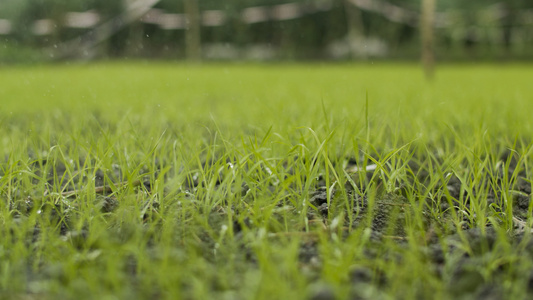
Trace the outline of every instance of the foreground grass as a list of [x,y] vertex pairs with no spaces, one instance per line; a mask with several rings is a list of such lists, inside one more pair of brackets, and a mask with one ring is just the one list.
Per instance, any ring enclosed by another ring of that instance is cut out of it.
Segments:
[[305,299],[361,298],[365,299],[412,298],[526,298],[532,295],[533,244],[530,240],[533,87],[530,83],[531,66],[442,66],[435,82],[426,84],[416,66],[402,65],[187,66],[137,63],[15,68],[0,70],[0,128],[0,297],[28,299],[106,298]]

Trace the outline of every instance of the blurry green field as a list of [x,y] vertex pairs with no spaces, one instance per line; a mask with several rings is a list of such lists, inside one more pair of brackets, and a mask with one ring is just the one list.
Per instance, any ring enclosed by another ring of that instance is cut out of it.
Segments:
[[[347,299],[436,299],[485,297],[525,299],[532,296],[533,241],[530,244],[533,122],[533,65],[439,66],[435,81],[427,83],[417,65],[399,64],[191,65],[168,63],[105,63],[88,65],[64,65],[0,68],[0,298],[27,299]],[[371,164],[375,168],[366,173],[360,170]],[[315,202],[323,193],[326,204]],[[382,214],[386,223],[376,225]]]

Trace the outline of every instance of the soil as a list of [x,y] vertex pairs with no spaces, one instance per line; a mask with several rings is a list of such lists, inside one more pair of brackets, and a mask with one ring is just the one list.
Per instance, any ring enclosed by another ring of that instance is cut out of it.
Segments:
[[[497,239],[501,238],[497,231],[489,225],[483,231],[473,222],[474,218],[465,213],[459,229],[448,218],[451,207],[459,205],[459,199],[468,199],[485,190],[487,194],[487,203],[496,214],[505,212],[505,207],[500,200],[502,196],[485,186],[480,187],[480,191],[466,191],[459,178],[452,175],[445,179],[445,191],[435,189],[434,195],[441,195],[438,201],[428,199],[423,212],[422,228],[425,232],[425,240],[420,247],[420,251],[432,265],[431,269],[446,282],[449,293],[461,299],[505,299],[502,287],[497,280],[487,281],[477,268],[492,252]],[[370,262],[377,260],[403,260],[401,249],[408,249],[408,237],[404,227],[408,217],[415,213],[406,196],[407,190],[400,186],[388,191],[384,188],[380,176],[374,176],[374,170],[358,170],[355,159],[347,159],[347,169],[366,173],[364,182],[356,182],[363,192],[374,179],[376,196],[373,204],[350,184],[345,185],[345,192],[351,203],[352,210],[347,213],[345,203],[337,200],[343,197],[343,192],[336,188],[329,191],[322,177],[317,178],[317,183],[308,195],[302,195],[312,205],[307,214],[308,221],[327,232],[331,229],[334,216],[344,211],[344,219],[341,224],[343,235],[339,238],[348,238],[353,231],[366,228],[368,232],[370,243],[365,255]],[[15,193],[12,209],[14,218],[22,220],[30,211],[37,209],[49,218],[51,224],[58,228],[58,233],[82,248],[88,232],[69,230],[70,212],[76,208],[70,198],[75,198],[77,189],[87,185],[86,181],[73,179],[63,192],[63,199],[52,206],[42,199],[48,195],[25,195],[20,192]],[[315,283],[311,285],[309,291],[310,299],[335,299],[335,295],[329,287],[320,282],[320,272],[324,261],[319,250],[319,242],[315,235],[309,235],[302,229],[303,242],[300,247],[299,259],[302,271]],[[526,220],[529,213],[531,194],[531,185],[523,172],[519,172],[517,183],[513,188],[512,200],[516,226],[506,237],[516,246],[526,237],[524,224],[520,220]],[[388,284],[387,272],[368,265],[355,265],[350,268],[349,281],[352,287],[351,298],[364,299],[364,292],[370,288],[380,289]],[[97,192],[97,207],[104,213],[113,213],[120,205],[112,190],[105,187],[111,179],[118,188],[133,183],[120,183],[121,172],[118,168],[106,172],[98,170],[94,179]],[[36,174],[46,173],[49,177],[49,186],[53,186],[56,179],[65,176],[64,182],[70,182],[64,165],[49,166],[43,159],[34,165]],[[235,239],[240,239],[244,231],[253,230],[254,224],[249,218],[238,219],[239,208],[232,207],[234,218],[233,228]],[[145,222],[151,222],[160,209],[158,202],[144,202],[141,219]],[[215,227],[226,220],[227,212],[223,205],[210,213],[210,223]],[[413,161],[408,164],[419,181],[424,183],[428,178],[428,171]],[[195,189],[202,183],[197,176],[191,176],[184,185],[191,199],[195,199]],[[143,193],[151,194],[151,182],[146,178],[135,184],[134,188]],[[510,265],[503,263],[492,273],[492,279],[511,271]],[[246,260],[252,264],[258,263],[248,245],[243,244],[242,248]],[[207,233],[201,238],[204,249],[210,249],[215,243]],[[527,255],[533,256],[533,241],[529,241],[525,249]],[[374,249],[387,249],[392,242],[399,250],[378,252]],[[533,298],[533,271],[529,276],[529,292]],[[241,188],[243,198],[251,188],[243,182]],[[40,228],[35,227],[32,242],[39,240]],[[468,241],[471,249],[467,251],[459,246],[464,240]],[[511,160],[509,177],[517,166],[516,160]],[[445,219],[437,219],[432,209],[444,215]],[[470,203],[466,200],[463,204],[465,209],[470,208]],[[361,177],[353,176],[354,182]],[[503,167],[497,170],[502,175]],[[222,178],[214,184],[221,184]],[[275,231],[271,237],[277,238]],[[454,266],[452,271],[445,269]],[[282,204],[290,206],[289,202]]]

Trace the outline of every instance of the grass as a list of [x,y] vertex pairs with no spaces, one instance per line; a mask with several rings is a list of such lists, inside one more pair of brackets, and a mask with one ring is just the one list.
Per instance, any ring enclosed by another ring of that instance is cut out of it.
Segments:
[[0,129],[0,298],[27,299],[137,298],[190,299],[321,299],[347,298],[380,299],[508,297],[531,298],[533,251],[530,232],[531,212],[533,86],[530,82],[531,65],[440,66],[435,82],[425,82],[417,65],[215,65],[193,66],[178,64],[108,63],[103,64],[14,67],[0,69]]

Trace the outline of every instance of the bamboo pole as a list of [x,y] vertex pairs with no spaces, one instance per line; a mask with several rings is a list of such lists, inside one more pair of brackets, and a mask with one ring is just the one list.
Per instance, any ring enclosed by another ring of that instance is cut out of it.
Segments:
[[198,0],[185,0],[184,5],[186,16],[185,44],[186,50],[186,56],[188,60],[193,61],[197,61],[201,60],[201,43],[200,20],[200,14],[198,4]]
[[436,0],[422,0],[422,5],[421,30],[421,58],[426,78],[430,81],[434,76],[435,63],[434,28],[435,12]]
[[[362,20],[362,15],[360,9],[348,0],[344,0],[344,6],[347,24],[347,37],[350,48],[350,54],[352,59],[357,58],[357,54],[355,50],[356,44],[361,41],[364,35],[364,26]],[[366,52],[359,55],[366,59]]]

